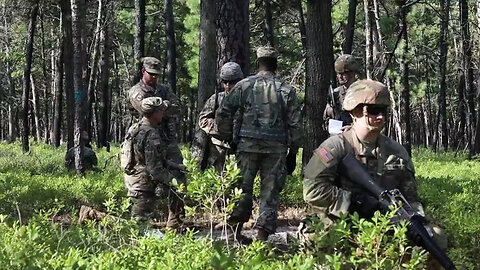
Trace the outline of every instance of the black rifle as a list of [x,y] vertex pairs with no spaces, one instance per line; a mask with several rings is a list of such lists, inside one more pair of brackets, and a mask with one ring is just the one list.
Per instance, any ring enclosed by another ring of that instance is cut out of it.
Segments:
[[444,251],[437,245],[429,234],[424,225],[424,218],[416,213],[398,189],[387,190],[379,186],[365,168],[353,155],[349,153],[344,157],[339,165],[338,172],[353,182],[361,186],[378,198],[380,203],[387,207],[391,205],[399,208],[396,219],[409,221],[407,226],[410,238],[415,244],[421,246],[434,256],[441,265],[446,269],[456,269],[456,267]]

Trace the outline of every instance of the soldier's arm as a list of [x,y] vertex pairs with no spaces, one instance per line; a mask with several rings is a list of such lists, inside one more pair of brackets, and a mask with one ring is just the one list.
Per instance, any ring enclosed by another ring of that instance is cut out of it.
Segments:
[[231,137],[233,128],[233,117],[236,112],[240,106],[240,102],[242,95],[242,90],[240,82],[231,90],[231,92],[225,96],[222,102],[216,112],[215,118],[215,122],[217,127],[218,132],[222,137],[229,138]]
[[303,192],[305,201],[315,207],[321,207],[326,208],[328,214],[338,217],[343,213],[347,213],[350,206],[350,200],[351,192],[336,186],[334,183],[337,176],[337,166],[340,160],[346,154],[341,139],[337,136],[328,139],[316,150],[304,170],[304,188]]
[[287,105],[287,126],[290,137],[290,146],[293,150],[297,149],[302,146],[303,140],[302,116],[300,103],[296,94],[294,90],[291,89],[288,96]]
[[162,149],[165,148],[161,140],[160,136],[156,130],[152,130],[146,137],[144,142],[145,148],[144,147],[145,167],[146,173],[150,175],[153,182],[157,185],[162,183],[170,186],[173,177],[172,175],[166,167],[165,160],[165,156]]
[[158,95],[163,99],[167,100],[170,102],[168,110],[167,110],[169,115],[177,115],[180,113],[181,103],[180,99],[171,91],[167,85],[162,84],[157,86]]
[[214,94],[207,100],[202,110],[199,114],[199,125],[201,129],[207,133],[207,134],[212,135],[216,133],[215,122],[215,113],[214,109],[215,103],[215,94]]

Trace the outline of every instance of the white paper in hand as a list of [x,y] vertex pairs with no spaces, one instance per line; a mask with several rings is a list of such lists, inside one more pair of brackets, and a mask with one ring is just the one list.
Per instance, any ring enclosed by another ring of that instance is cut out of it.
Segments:
[[342,133],[342,129],[343,123],[342,121],[331,119],[329,119],[328,130],[330,135],[333,135]]

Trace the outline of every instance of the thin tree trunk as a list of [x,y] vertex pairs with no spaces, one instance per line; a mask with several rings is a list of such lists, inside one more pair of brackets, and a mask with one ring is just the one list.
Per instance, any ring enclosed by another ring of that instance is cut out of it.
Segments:
[[[475,133],[475,139],[474,143],[475,155],[476,155],[480,154],[480,73],[477,73],[477,87],[476,92],[477,90],[475,101],[476,99],[477,105],[477,119]],[[476,17],[477,25],[480,25],[480,1],[477,1],[476,4],[477,12]],[[477,39],[480,44],[480,27],[477,27]]]
[[447,120],[446,109],[446,91],[447,87],[446,82],[447,65],[448,45],[448,28],[449,18],[450,0],[440,0],[440,6],[442,10],[441,17],[439,44],[440,44],[440,53],[439,74],[440,86],[438,96],[439,116],[439,134],[437,137],[440,141],[438,145],[445,151],[449,148],[448,136]]
[[409,62],[407,58],[408,56],[409,41],[408,40],[406,19],[408,11],[408,9],[405,5],[405,0],[401,0],[403,1],[399,1],[399,16],[398,20],[399,30],[401,32],[401,36],[403,44],[403,49],[401,53],[400,60],[400,66],[401,88],[400,111],[401,109],[400,117],[400,121],[402,128],[402,144],[406,149],[410,156],[411,154],[411,127],[410,122],[411,118],[410,105],[410,97],[409,74]]
[[[50,82],[52,81],[48,77],[49,72],[47,67],[48,59],[45,46],[45,40],[46,38],[44,28],[44,6],[42,6],[40,17],[41,41],[41,57],[42,71],[44,79],[43,90],[43,101],[44,99],[43,106],[43,139],[46,144],[48,144],[50,135],[50,116],[49,112],[50,108],[49,103],[51,99],[50,98],[51,87]],[[41,106],[38,107],[39,111],[37,113],[40,115]]]
[[142,63],[141,62],[141,58],[144,57],[145,47],[145,0],[135,0],[135,25],[134,48],[134,52],[135,66],[133,70],[133,74],[131,80],[131,85],[136,84],[140,80],[141,74]]
[[40,140],[41,142],[41,130],[39,118],[39,114],[40,114],[39,110],[39,106],[38,97],[35,85],[35,82],[32,74],[30,72],[30,79],[32,95],[32,113],[34,118],[35,128],[35,140],[39,142]]
[[83,42],[85,35],[84,36],[85,16],[85,0],[71,0],[72,22],[72,34],[74,49],[74,72],[75,106],[75,127],[74,131],[75,163],[75,169],[76,173],[83,173],[85,169],[82,158],[84,143],[81,139],[81,133],[85,130],[86,96],[85,86],[86,70],[85,58],[86,54]]
[[202,110],[205,102],[209,97],[215,93],[217,75],[216,77],[217,71],[215,70],[217,62],[216,24],[217,8],[217,0],[201,0],[200,31],[199,67],[198,84],[198,93],[197,110],[198,112]]
[[373,79],[374,61],[374,47],[373,32],[373,28],[375,24],[374,19],[374,9],[373,0],[364,0],[365,25],[365,39],[366,61],[365,59],[366,67],[366,77],[369,79]]
[[32,63],[33,59],[34,40],[36,19],[38,12],[38,5],[39,1],[37,0],[33,2],[30,14],[30,18],[27,31],[28,35],[25,51],[25,65],[23,77],[23,92],[22,96],[23,104],[23,114],[22,118],[23,122],[22,147],[23,153],[29,152],[29,143],[28,139],[30,130],[28,121],[29,105],[29,94],[31,90],[30,76]]
[[[59,37],[57,41],[57,45],[58,49],[57,54],[55,58],[55,95],[54,116],[53,123],[52,140],[52,144],[56,147],[60,147],[60,142],[62,125],[63,113],[63,72],[64,50],[64,37],[62,31],[59,32]],[[62,28],[62,22],[60,25],[60,31]]]
[[65,73],[64,90],[66,97],[66,116],[67,138],[67,150],[74,146],[74,121],[72,121],[75,117],[74,85],[73,72],[74,74],[73,61],[73,53],[74,49],[73,45],[72,28],[71,7],[69,1],[60,1],[61,10],[62,16],[62,22],[64,45],[64,71]]
[[303,164],[307,163],[313,152],[328,136],[328,134],[323,124],[323,112],[326,104],[328,89],[332,81],[333,73],[333,39],[331,15],[332,5],[331,0],[307,0],[307,52],[306,69],[305,116],[306,120],[305,131],[305,138],[310,138],[305,141],[303,156]]
[[172,92],[175,93],[177,92],[176,81],[176,57],[177,59],[176,50],[176,45],[174,27],[174,18],[172,0],[165,0],[165,19],[166,41],[166,59],[167,63],[168,83]]
[[354,36],[355,25],[356,13],[358,2],[358,0],[349,0],[349,7],[347,24],[345,28],[345,40],[343,44],[343,53],[346,54],[351,54],[352,52]]
[[302,44],[303,52],[305,55],[307,50],[306,39],[306,28],[305,23],[303,10],[302,5],[302,0],[294,0],[296,13],[297,13],[297,18],[299,26],[301,42]]
[[264,28],[263,30],[264,34],[264,38],[266,42],[265,44],[267,44],[272,47],[274,47],[275,42],[274,41],[274,30],[272,17],[272,13],[270,0],[261,0],[263,1],[264,9]]

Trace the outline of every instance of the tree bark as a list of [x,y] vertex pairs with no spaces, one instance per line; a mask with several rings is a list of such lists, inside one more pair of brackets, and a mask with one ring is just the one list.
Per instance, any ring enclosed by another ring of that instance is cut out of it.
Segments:
[[66,116],[67,138],[67,150],[74,146],[74,121],[72,121],[75,117],[74,85],[73,72],[74,74],[73,61],[73,53],[74,49],[73,45],[72,28],[71,7],[69,1],[60,1],[61,10],[62,16],[62,27],[63,31],[64,47],[64,71],[65,73],[64,90],[66,97]]
[[30,12],[30,17],[27,31],[28,35],[27,41],[25,49],[25,65],[23,77],[23,95],[22,93],[23,107],[22,118],[23,122],[22,145],[22,149],[24,153],[29,152],[29,143],[28,139],[29,135],[29,125],[28,121],[29,107],[29,94],[31,90],[31,86],[30,79],[31,69],[33,58],[34,40],[36,19],[37,19],[39,1],[37,0],[33,2],[33,5]]
[[141,74],[142,63],[141,62],[141,58],[144,57],[145,47],[145,0],[135,0],[135,24],[134,49],[134,53],[133,51],[134,56],[135,64],[131,81],[131,85],[136,84],[140,80]]
[[32,74],[30,72],[30,79],[32,95],[32,102],[31,100],[32,106],[32,115],[34,120],[35,134],[35,140],[39,142],[41,141],[41,130],[39,117],[40,113],[38,97],[37,91],[35,86],[35,82]]
[[99,73],[99,87],[97,96],[98,110],[98,128],[97,135],[98,133],[97,147],[105,147],[109,148],[109,144],[110,122],[109,117],[111,109],[111,93],[109,83],[110,71],[111,63],[110,59],[111,55],[111,44],[110,39],[112,23],[107,21],[111,18],[112,10],[112,6],[110,1],[103,0],[99,0],[99,4],[103,5],[104,12],[102,16],[102,23],[103,27],[100,29],[99,44],[100,50]]
[[347,24],[345,28],[345,40],[343,46],[343,53],[346,54],[351,54],[352,52],[354,36],[355,25],[356,13],[358,2],[358,0],[349,0],[349,7]]
[[172,0],[165,0],[165,19],[166,41],[166,56],[167,66],[168,80],[168,84],[172,92],[175,93],[177,92],[176,81],[176,57],[177,59],[176,50],[176,45],[174,27],[174,18]]
[[216,82],[217,78],[216,74],[217,54],[216,32],[217,0],[201,0],[200,31],[199,67],[198,84],[198,93],[197,110],[199,113],[202,109],[206,100],[215,93]]
[[250,71],[249,24],[249,0],[218,0],[217,34],[217,47],[218,54],[217,65],[217,70],[227,62],[232,61],[236,62],[240,65],[242,70],[245,75],[248,75]]
[[409,71],[408,50],[409,44],[407,32],[407,23],[406,19],[408,11],[408,7],[405,6],[406,2],[405,0],[398,1],[399,5],[399,9],[398,22],[399,30],[401,34],[401,38],[403,43],[402,51],[400,57],[400,66],[401,88],[400,111],[401,109],[400,117],[400,121],[402,129],[402,140],[401,142],[411,157],[411,127],[410,122],[411,118],[410,105],[410,96],[409,75]]
[[59,36],[57,41],[57,45],[58,49],[55,59],[55,84],[54,113],[52,133],[52,144],[56,147],[60,147],[60,142],[62,125],[63,113],[63,73],[64,51],[64,36],[62,31],[63,27],[63,23],[61,23],[60,26]]
[[439,79],[440,83],[439,88],[438,98],[439,118],[439,134],[437,135],[437,139],[440,140],[438,144],[444,150],[448,150],[449,145],[448,138],[447,118],[446,107],[446,91],[447,87],[446,83],[447,67],[448,43],[448,28],[449,18],[450,0],[440,0],[441,14],[440,34],[439,38],[440,50],[439,75],[440,77]]
[[328,89],[332,81],[333,75],[333,39],[331,15],[332,5],[331,0],[307,0],[307,22],[306,26],[307,42],[306,79],[305,106],[305,116],[306,120],[305,131],[305,138],[303,154],[303,164],[305,165],[310,158],[313,152],[328,136],[328,134],[323,123],[323,112],[326,105]]
[[302,5],[302,0],[295,0],[295,2],[294,2],[297,15],[297,19],[298,21],[300,34],[303,51],[303,52],[305,55],[307,50],[306,39],[306,28],[305,23],[303,10]]
[[86,53],[85,48],[83,43],[85,35],[84,36],[85,18],[85,0],[71,0],[72,24],[72,34],[74,49],[74,85],[75,93],[74,91],[75,103],[75,116],[74,120],[75,124],[74,134],[75,162],[75,169],[76,173],[83,173],[85,169],[82,158],[84,143],[81,139],[81,133],[85,130],[86,96],[85,84],[86,74],[86,60],[85,62]]
[[274,30],[272,17],[272,13],[270,0],[261,0],[263,1],[264,9],[264,27],[263,31],[264,33],[264,37],[266,44],[272,47],[274,47],[275,42],[274,41]]

